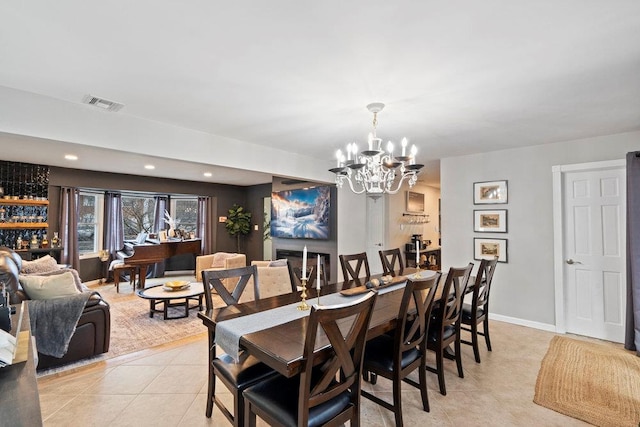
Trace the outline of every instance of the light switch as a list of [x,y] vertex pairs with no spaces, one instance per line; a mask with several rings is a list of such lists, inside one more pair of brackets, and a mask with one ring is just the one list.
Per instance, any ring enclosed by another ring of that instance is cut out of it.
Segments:
[[254,224],[254,230],[257,231],[259,230],[259,228],[258,224]]

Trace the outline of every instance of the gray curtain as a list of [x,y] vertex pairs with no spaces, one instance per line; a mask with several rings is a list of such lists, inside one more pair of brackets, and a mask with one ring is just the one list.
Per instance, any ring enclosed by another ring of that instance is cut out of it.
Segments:
[[640,152],[627,153],[626,161],[627,173],[627,316],[625,340],[625,348],[636,351],[640,357]]
[[[155,201],[154,222],[153,229],[155,233],[159,233],[160,230],[164,230],[166,226],[165,223],[165,210],[167,210],[169,200],[167,196],[155,196]],[[165,272],[166,262],[162,261],[155,264],[152,269],[150,269],[152,273],[152,277],[163,277]]]
[[78,207],[79,191],[77,188],[69,187],[62,187],[60,194],[60,208],[61,210],[59,228],[64,249],[61,254],[61,263],[68,264],[73,268],[79,270],[79,251],[77,237],[77,226],[79,219]]
[[122,199],[120,193],[112,192],[105,192],[104,201],[104,234],[103,238],[104,248],[109,251],[110,259],[113,260],[117,258],[117,251],[124,249],[124,228],[122,212]]
[[216,199],[213,197],[206,197],[198,197],[197,230],[197,235],[201,240],[201,254],[212,254],[215,246],[215,229]]

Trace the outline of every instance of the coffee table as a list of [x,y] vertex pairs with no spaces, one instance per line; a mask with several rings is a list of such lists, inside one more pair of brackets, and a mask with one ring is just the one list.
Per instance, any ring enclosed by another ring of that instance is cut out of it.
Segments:
[[[164,290],[163,285],[158,285],[139,290],[137,291],[137,295],[142,298],[149,300],[150,304],[150,309],[149,316],[153,318],[154,313],[163,313],[163,320],[184,318],[189,316],[189,310],[196,308],[203,310],[203,299],[204,291],[203,284],[199,282],[191,282],[189,288],[183,290],[175,291]],[[184,307],[184,315],[168,317],[168,309],[173,307]],[[198,304],[190,304],[195,301]],[[157,307],[161,304],[161,308]]]

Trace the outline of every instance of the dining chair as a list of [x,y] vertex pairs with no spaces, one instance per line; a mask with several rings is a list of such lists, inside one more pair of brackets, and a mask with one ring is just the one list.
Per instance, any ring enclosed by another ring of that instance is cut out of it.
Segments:
[[[488,351],[492,351],[489,333],[489,296],[493,277],[498,260],[497,257],[491,260],[481,260],[474,284],[471,304],[463,304],[461,316],[461,329],[471,333],[471,341],[461,339],[461,343],[473,346],[475,361],[479,364],[481,361],[479,352],[478,335],[484,336]],[[478,325],[482,323],[483,332],[478,331]]]
[[343,274],[343,278],[345,281],[352,280],[356,280],[360,278],[360,272],[363,266],[364,267],[366,278],[370,278],[371,274],[366,252],[356,254],[348,255],[340,255],[339,257]]
[[404,265],[401,254],[400,248],[396,248],[394,249],[384,250],[380,250],[379,253],[383,269],[383,275],[394,275],[396,274],[403,275]]
[[[300,373],[290,378],[280,375],[262,381],[244,390],[246,426],[255,427],[257,415],[270,425],[287,426],[339,426],[349,420],[351,426],[360,426],[360,395],[362,362],[366,335],[377,293],[371,290],[365,296],[347,304],[328,306],[313,306],[307,322]],[[321,347],[323,351],[314,351]]]
[[460,321],[462,304],[470,275],[474,264],[470,263],[466,268],[450,268],[440,294],[440,298],[435,301],[431,316],[428,335],[427,348],[435,352],[436,358],[436,367],[427,365],[426,370],[437,374],[438,378],[440,393],[446,396],[446,390],[444,372],[444,364],[445,350],[449,349],[452,343],[455,348],[453,357],[455,358],[459,377],[464,379],[460,347]]
[[[241,393],[248,387],[260,381],[276,374],[276,372],[252,356],[241,354],[239,362],[234,361],[232,357],[226,354],[216,356],[215,332],[208,328],[209,361],[209,377],[206,413],[206,417],[211,418],[214,403],[229,421],[236,427],[244,426],[244,401]],[[222,270],[208,270],[202,271],[206,310],[210,311],[214,309],[212,294],[212,287],[216,290],[226,305],[237,305],[251,278],[253,282],[253,291],[255,298],[259,300],[259,284],[257,268],[254,264],[253,266]],[[233,397],[233,414],[215,394],[216,377],[229,389]],[[223,282],[238,281],[231,292],[227,289]]]
[[307,286],[310,290],[310,288],[315,288],[315,281],[317,278],[317,272],[320,268],[320,273],[321,287],[324,287],[328,285],[328,273],[325,265],[324,258],[320,258],[320,264],[317,260],[308,260],[309,264],[312,268],[308,279]]
[[[394,335],[381,335],[367,342],[364,356],[363,369],[369,373],[389,379],[393,382],[393,404],[386,401],[364,390],[360,391],[362,396],[393,412],[395,416],[395,425],[399,427],[403,426],[401,391],[401,386],[403,381],[419,389],[421,394],[423,410],[429,412],[429,407],[426,378],[426,368],[427,336],[430,316],[436,290],[441,274],[437,272],[433,277],[417,281],[407,280],[398,314],[398,322]],[[419,383],[407,377],[411,372],[418,370]]]

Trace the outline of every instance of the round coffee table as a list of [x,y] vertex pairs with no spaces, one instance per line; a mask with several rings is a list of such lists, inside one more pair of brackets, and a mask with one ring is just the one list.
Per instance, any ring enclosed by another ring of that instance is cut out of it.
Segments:
[[[204,291],[203,284],[199,282],[191,282],[189,288],[177,291],[173,291],[165,290],[162,284],[150,287],[137,291],[137,295],[142,298],[150,300],[150,311],[149,316],[153,317],[155,313],[163,313],[163,320],[184,318],[189,316],[189,310],[196,308],[203,310],[203,299]],[[184,315],[168,317],[168,309],[173,307],[184,307]],[[195,301],[198,304],[190,304]],[[161,304],[161,308],[156,307]]]

